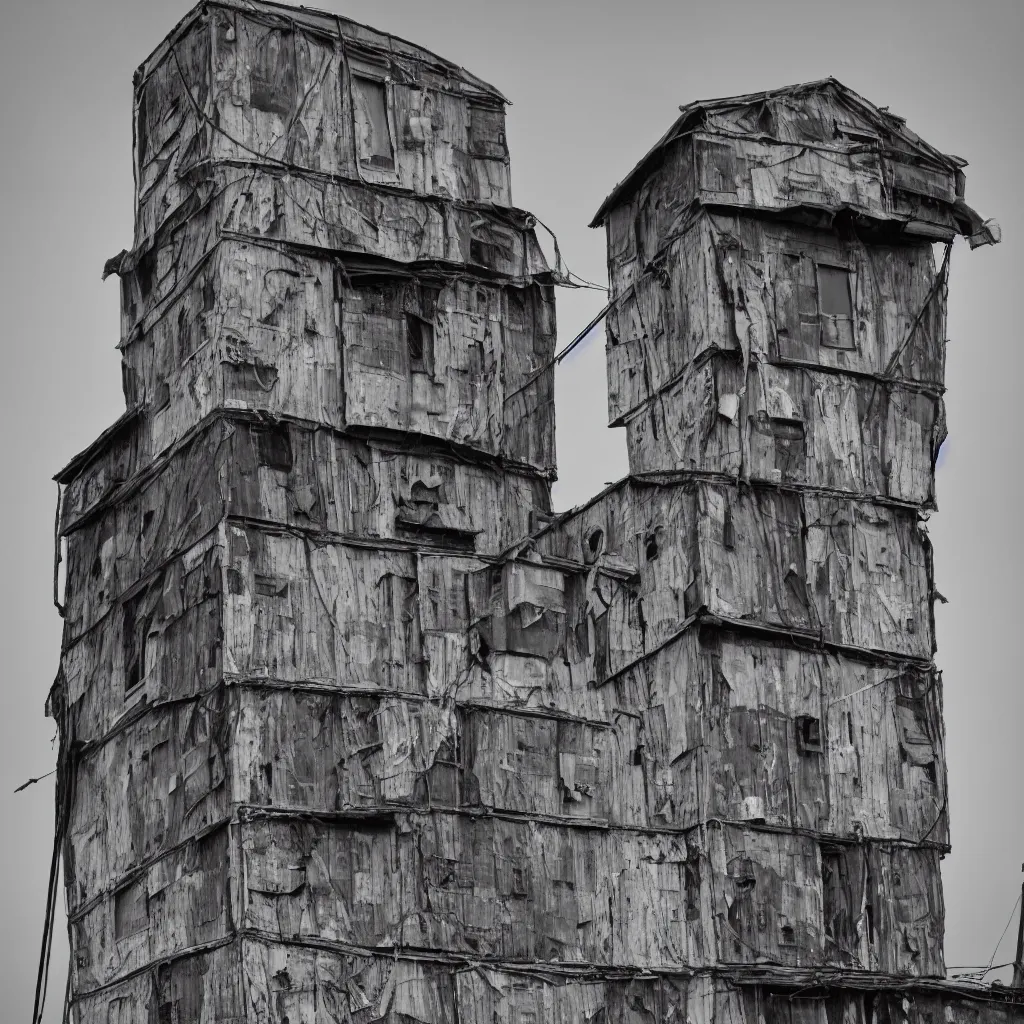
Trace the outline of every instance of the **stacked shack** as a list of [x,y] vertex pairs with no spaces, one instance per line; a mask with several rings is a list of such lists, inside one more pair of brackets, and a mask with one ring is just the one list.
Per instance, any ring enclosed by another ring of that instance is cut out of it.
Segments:
[[713,1024],[951,1024],[1021,1020],[1013,1004],[943,982],[940,858],[949,845],[940,686],[933,664],[932,571],[921,515],[933,502],[932,469],[940,438],[946,259],[934,266],[932,242],[993,235],[964,204],[961,163],[926,146],[897,120],[832,82],[691,108],[603,207],[613,291],[608,323],[611,422],[626,426],[632,476],[566,517],[552,518],[554,286],[527,215],[511,205],[502,95],[469,73],[412,44],[332,16],[250,0],[218,0],[196,7],[143,65],[136,80],[136,243],[107,265],[121,279],[125,415],[59,475],[66,578],[62,667],[49,702],[61,732],[59,815],[72,946],[71,1011],[78,1024],[370,1024]]

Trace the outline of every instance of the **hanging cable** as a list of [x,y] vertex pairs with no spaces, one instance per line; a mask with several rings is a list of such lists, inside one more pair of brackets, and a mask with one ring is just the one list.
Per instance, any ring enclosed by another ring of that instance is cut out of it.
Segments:
[[532,215],[535,223],[546,230],[551,237],[555,252],[555,266],[554,275],[557,283],[564,287],[583,288],[602,291],[608,293],[609,289],[607,287],[585,279],[571,271],[563,260],[556,235],[544,222]]
[[558,364],[572,352],[607,315],[611,308],[612,303],[608,303],[602,309],[574,339],[552,358],[531,375],[521,386],[507,395],[504,400],[506,403],[514,397],[529,387],[548,370]]
[[54,932],[60,871],[60,856],[69,815],[72,796],[72,773],[69,768],[67,756],[68,746],[67,728],[69,724],[62,688],[58,688],[59,708],[55,716],[58,720],[60,738],[56,773],[54,837],[47,891],[43,933],[41,943],[34,1002],[32,1024],[42,1024],[47,991]]

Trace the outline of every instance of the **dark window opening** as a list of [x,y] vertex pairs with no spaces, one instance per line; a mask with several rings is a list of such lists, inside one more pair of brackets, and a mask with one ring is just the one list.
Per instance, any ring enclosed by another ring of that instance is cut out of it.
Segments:
[[727,504],[725,510],[723,525],[723,535],[722,539],[723,547],[728,550],[734,550],[735,546],[735,532],[733,516],[731,506]]
[[243,595],[245,592],[245,579],[240,571],[234,567],[228,567],[227,572],[228,593],[234,595]]
[[603,529],[598,527],[592,530],[587,537],[583,550],[583,557],[586,564],[593,564],[600,556],[604,549],[604,541],[605,537]]
[[703,598],[701,581],[699,577],[695,577],[687,586],[684,592],[684,613],[688,616],[696,613],[703,604]]
[[796,718],[798,751],[802,754],[819,753],[823,751],[820,719],[812,716],[799,716]]
[[158,411],[167,407],[170,403],[170,387],[168,382],[164,381],[157,385],[155,393],[153,407],[154,411]]
[[528,889],[524,872],[522,868],[513,867],[511,873],[511,895],[515,897],[526,897],[528,894]]
[[474,263],[489,267],[493,265],[494,259],[492,251],[492,246],[484,240],[476,238],[471,238],[470,245],[470,261]]
[[352,82],[353,112],[356,138],[360,163],[372,168],[393,170],[395,166],[388,111],[388,96],[385,82],[353,75]]
[[144,680],[146,663],[146,645],[150,622],[149,617],[140,613],[143,595],[125,602],[123,609],[123,633],[122,637],[125,684],[125,692],[128,692]]
[[737,183],[738,172],[737,155],[732,144],[724,143],[704,142],[701,154],[701,183],[704,190],[725,193],[736,193],[738,188]]
[[504,111],[500,108],[483,107],[475,104],[470,104],[469,148],[472,155],[476,157],[504,160],[507,156],[504,128]]
[[202,312],[209,312],[214,309],[216,301],[216,290],[212,272],[208,272],[203,280],[202,289],[202,297],[203,303],[202,308]]
[[411,371],[422,373],[432,376],[434,369],[434,328],[433,323],[413,313],[406,313],[407,338]]
[[256,574],[254,578],[254,588],[257,595],[272,597],[287,597],[289,587],[288,580],[275,576]]
[[151,248],[139,259],[136,270],[136,276],[141,297],[145,300],[151,293],[156,280],[157,262],[157,254],[155,248]]
[[296,81],[293,54],[293,42],[291,33],[275,30],[270,32],[257,42],[253,49],[250,77],[250,103],[253,108],[283,116],[288,115],[294,107],[296,96]]
[[258,433],[258,456],[260,465],[279,471],[290,472],[293,467],[293,456],[291,447],[289,429],[285,426],[273,428],[261,428]]
[[803,254],[782,253],[778,262],[775,295],[779,349],[781,357],[817,363],[819,346],[836,349],[855,350],[854,307],[855,280],[854,271],[849,268],[821,263]]
[[179,312],[177,319],[177,331],[178,361],[183,362],[191,355],[194,349],[192,338],[192,326],[189,321],[184,307]]
[[122,360],[121,366],[122,376],[122,388],[127,408],[132,409],[136,406],[139,400],[139,377],[135,370]]
[[781,937],[780,942],[784,945],[794,945],[796,940],[795,937],[795,931],[792,925],[783,925],[781,928]]
[[896,697],[894,712],[896,720],[898,738],[903,762],[924,768],[934,767],[935,751],[930,732],[927,707],[921,698]]
[[410,487],[410,501],[414,503],[421,503],[428,504],[436,508],[444,501],[441,485],[434,486],[430,486],[419,480],[415,480]]
[[436,521],[436,517],[432,516],[424,522],[417,521],[416,515],[406,506],[397,513],[395,519],[396,534],[401,538],[420,542],[442,550],[472,553],[476,548],[476,533],[469,531],[445,526]]
[[659,554],[659,547],[657,537],[654,533],[648,534],[645,540],[645,556],[647,561],[651,561],[657,558]]

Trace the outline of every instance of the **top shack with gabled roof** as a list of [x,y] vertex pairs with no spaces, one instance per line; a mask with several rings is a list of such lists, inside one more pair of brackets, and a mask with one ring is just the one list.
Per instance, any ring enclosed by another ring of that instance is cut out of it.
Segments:
[[[964,160],[940,152],[909,129],[905,121],[830,78],[776,90],[685,105],[675,123],[603,202],[591,224],[606,227],[611,300],[607,320],[610,423],[629,426],[632,471],[689,467],[694,461],[651,420],[656,398],[681,379],[687,366],[711,353],[732,351],[767,368],[796,364],[894,381],[942,393],[945,266],[936,274],[931,246],[964,235],[973,247],[999,241],[999,226],[970,209],[965,200]],[[936,420],[929,412],[921,432],[931,436]],[[795,393],[780,404],[787,409],[801,403]]]
[[767,91],[685,104],[676,122],[603,201],[590,226],[610,224],[625,204],[645,203],[663,181],[683,186],[676,202],[748,207],[779,213],[805,207],[835,214],[842,210],[869,221],[887,222],[910,237],[947,240],[957,234],[967,235],[974,245],[997,241],[996,228],[982,220],[965,202],[964,160],[936,149],[907,127],[905,119],[871,103],[833,78]]

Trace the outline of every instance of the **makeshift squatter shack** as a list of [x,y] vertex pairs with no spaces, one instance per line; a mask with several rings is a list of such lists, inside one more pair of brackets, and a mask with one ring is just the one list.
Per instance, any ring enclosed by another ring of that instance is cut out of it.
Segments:
[[60,473],[65,632],[60,672],[48,705],[61,730],[57,820],[72,938],[71,1012],[76,1022],[425,1022],[953,1024],[1024,1017],[1010,998],[943,980],[940,858],[948,845],[940,686],[933,666],[932,571],[919,513],[932,504],[932,466],[940,438],[946,260],[933,264],[932,242],[994,237],[964,204],[961,165],[924,144],[899,121],[832,82],[692,107],[604,206],[612,290],[608,327],[611,420],[626,426],[632,475],[581,509],[552,520],[554,285],[527,215],[511,206],[501,95],[427,50],[335,17],[266,3],[220,0],[197,7],[141,67],[136,83],[136,244],[107,265],[122,280],[125,416]]

